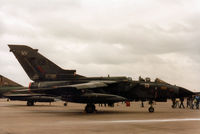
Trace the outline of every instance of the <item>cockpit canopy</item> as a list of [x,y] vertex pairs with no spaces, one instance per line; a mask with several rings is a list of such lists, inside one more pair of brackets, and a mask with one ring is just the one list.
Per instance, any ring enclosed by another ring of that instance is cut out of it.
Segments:
[[145,79],[140,76],[139,79],[139,81],[146,82],[151,82],[151,79],[148,77],[145,78]]
[[[139,79],[139,81],[144,82],[151,82],[151,81],[150,77],[146,77],[145,79],[140,76]],[[154,82],[157,83],[159,83],[170,84],[158,78],[156,78]]]

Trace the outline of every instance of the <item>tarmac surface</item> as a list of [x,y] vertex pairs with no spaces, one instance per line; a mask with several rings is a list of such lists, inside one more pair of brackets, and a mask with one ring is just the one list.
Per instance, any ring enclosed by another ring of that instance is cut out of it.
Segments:
[[126,107],[125,104],[120,103],[113,108],[105,107],[100,107],[96,104],[97,112],[92,114],[83,113],[85,105],[81,104],[68,103],[67,107],[63,107],[63,102],[55,102],[50,105],[47,103],[38,103],[34,106],[26,106],[26,102],[14,101],[7,102],[5,99],[0,99],[0,134],[69,134],[92,134],[96,133],[101,134],[156,134],[187,134],[191,133],[195,134],[200,132],[200,110],[182,109],[171,109],[171,101],[164,103],[156,103],[154,113],[149,113],[148,108],[149,106],[147,102],[145,103],[145,107],[141,108],[139,102],[133,102],[130,107]]

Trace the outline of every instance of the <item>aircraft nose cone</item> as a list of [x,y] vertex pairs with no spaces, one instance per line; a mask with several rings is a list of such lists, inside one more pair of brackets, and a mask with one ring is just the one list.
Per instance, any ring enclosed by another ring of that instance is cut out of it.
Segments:
[[189,97],[193,95],[195,94],[191,91],[190,91],[187,89],[180,87],[179,88],[179,97]]

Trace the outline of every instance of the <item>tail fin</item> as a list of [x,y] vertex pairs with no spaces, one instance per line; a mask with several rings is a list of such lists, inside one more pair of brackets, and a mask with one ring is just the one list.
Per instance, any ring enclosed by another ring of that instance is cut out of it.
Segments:
[[[23,68],[31,80],[36,81],[58,80],[60,80],[73,79],[75,76],[76,70],[64,70],[39,53],[38,54],[38,49],[33,49],[30,47],[23,45],[8,45],[10,49],[11,53],[12,51],[13,53]],[[76,77],[82,77],[84,76],[76,75]]]
[[0,76],[0,87],[23,87],[23,86],[5,77],[1,75]]

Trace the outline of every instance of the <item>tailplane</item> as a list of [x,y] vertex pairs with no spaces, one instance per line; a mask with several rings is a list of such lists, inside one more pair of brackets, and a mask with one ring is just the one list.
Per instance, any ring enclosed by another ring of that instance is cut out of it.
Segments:
[[13,53],[23,68],[31,80],[36,81],[38,81],[61,80],[73,79],[79,77],[84,77],[80,75],[76,75],[76,70],[65,70],[61,68],[45,57],[39,53],[38,54],[38,49],[34,49],[30,47],[23,45],[8,45],[10,49],[11,53],[12,51]]

